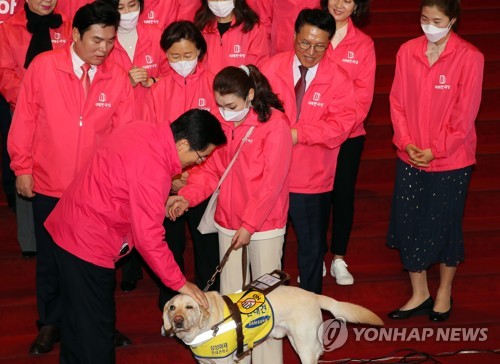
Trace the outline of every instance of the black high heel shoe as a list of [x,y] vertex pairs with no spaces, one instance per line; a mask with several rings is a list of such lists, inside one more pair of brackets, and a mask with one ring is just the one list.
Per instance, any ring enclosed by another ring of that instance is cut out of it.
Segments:
[[402,310],[398,309],[391,312],[387,315],[391,319],[407,319],[413,316],[430,314],[434,304],[433,300],[431,296],[418,306],[412,309],[408,310]]
[[432,309],[429,315],[429,319],[432,321],[439,322],[446,321],[450,316],[452,309],[453,301],[451,297],[450,298],[450,308],[448,311],[444,312],[437,312],[433,310]]

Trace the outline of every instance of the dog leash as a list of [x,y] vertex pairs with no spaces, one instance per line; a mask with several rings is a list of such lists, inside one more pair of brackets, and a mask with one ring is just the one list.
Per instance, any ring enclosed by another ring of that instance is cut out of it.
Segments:
[[[220,274],[223,268],[227,262],[231,253],[234,249],[236,242],[233,242],[230,246],[225,253],[223,258],[217,267],[212,277],[208,280],[203,292],[207,292],[209,288],[213,285],[218,274]],[[242,258],[242,274],[243,278],[242,285],[242,289],[244,289],[246,280],[247,270],[247,247],[243,245]]]

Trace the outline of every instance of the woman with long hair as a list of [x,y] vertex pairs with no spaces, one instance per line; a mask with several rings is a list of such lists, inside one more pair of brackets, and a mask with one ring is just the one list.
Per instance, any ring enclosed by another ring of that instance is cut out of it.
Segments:
[[196,13],[194,22],[201,31],[207,42],[208,50],[205,60],[206,68],[215,74],[227,66],[238,66],[244,64],[254,64],[258,66],[269,56],[269,45],[265,30],[259,23],[259,15],[251,9],[245,0],[226,0],[222,1],[208,0],[201,0],[201,6]]
[[[282,103],[273,92],[265,76],[253,65],[237,67],[230,66],[225,68],[216,75],[214,82],[215,99],[219,106],[221,122],[228,139],[227,145],[218,149],[206,162],[192,169],[187,180],[187,185],[179,191],[179,195],[170,199],[170,216],[175,218],[177,209],[183,211],[190,206],[195,206],[213,193],[222,175],[240,147],[240,151],[232,167],[221,185],[215,216],[216,227],[219,235],[219,249],[221,258],[232,244],[234,249],[221,273],[220,282],[220,292],[224,294],[234,292],[242,288],[243,281],[242,266],[242,247],[248,246],[248,261],[253,278],[257,278],[264,274],[280,268],[289,201],[288,192],[288,173],[291,161],[292,145],[289,122],[283,111]],[[281,342],[270,339],[253,350],[253,363],[282,363]]]

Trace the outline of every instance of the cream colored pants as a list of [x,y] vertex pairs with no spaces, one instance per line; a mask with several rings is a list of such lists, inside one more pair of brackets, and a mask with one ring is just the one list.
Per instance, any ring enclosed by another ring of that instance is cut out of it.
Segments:
[[[280,236],[275,238],[262,240],[251,240],[247,248],[248,253],[247,272],[247,283],[250,283],[249,264],[251,269],[252,279],[256,279],[266,273],[269,273],[276,269],[281,269],[281,261],[283,250],[284,236]],[[226,294],[233,293],[241,289],[243,277],[242,272],[242,248],[236,251],[232,251],[228,260],[221,273],[220,280],[220,294]],[[282,341],[274,339],[270,337],[264,342],[255,347],[252,353],[252,364],[283,364],[283,356]],[[222,259],[225,253],[231,244],[232,237],[219,232],[219,245],[220,259]]]

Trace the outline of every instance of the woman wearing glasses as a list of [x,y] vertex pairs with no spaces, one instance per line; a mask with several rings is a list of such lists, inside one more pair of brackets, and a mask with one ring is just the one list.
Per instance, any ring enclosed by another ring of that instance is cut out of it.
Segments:
[[227,66],[238,66],[244,64],[254,64],[258,66],[269,56],[269,45],[265,30],[259,23],[259,17],[248,5],[246,0],[201,0],[201,6],[196,13],[194,24],[202,31],[207,43],[208,51],[204,62],[207,69],[215,74]]
[[355,92],[357,117],[355,125],[347,140],[341,145],[338,157],[332,194],[333,216],[331,250],[333,257],[329,271],[339,285],[350,285],[354,283],[354,278],[348,270],[344,259],[350,237],[354,214],[355,184],[366,133],[363,123],[368,113],[373,99],[376,63],[375,49],[372,39],[355,26],[368,12],[369,0],[321,0],[320,5],[322,9],[329,12],[335,20],[336,28],[327,56],[348,72],[353,83]]
[[[242,272],[241,247],[248,246],[248,257],[253,279],[280,268],[288,208],[288,173],[290,165],[292,149],[289,122],[283,111],[282,103],[273,92],[267,80],[254,65],[237,67],[226,67],[216,75],[214,82],[215,98],[219,107],[221,121],[228,140],[227,145],[218,149],[201,165],[192,169],[189,175],[186,186],[179,191],[179,197],[169,199],[169,203],[176,201],[170,210],[171,216],[175,218],[174,212],[178,207],[182,211],[189,206],[195,206],[213,193],[222,175],[231,161],[241,144],[241,149],[233,166],[221,185],[215,217],[219,238],[219,247],[221,258],[234,242],[234,249],[221,273],[220,282],[220,290],[222,294],[232,293],[242,288],[243,279]],[[281,341],[270,339],[254,349],[252,355],[252,363],[282,363]]]

